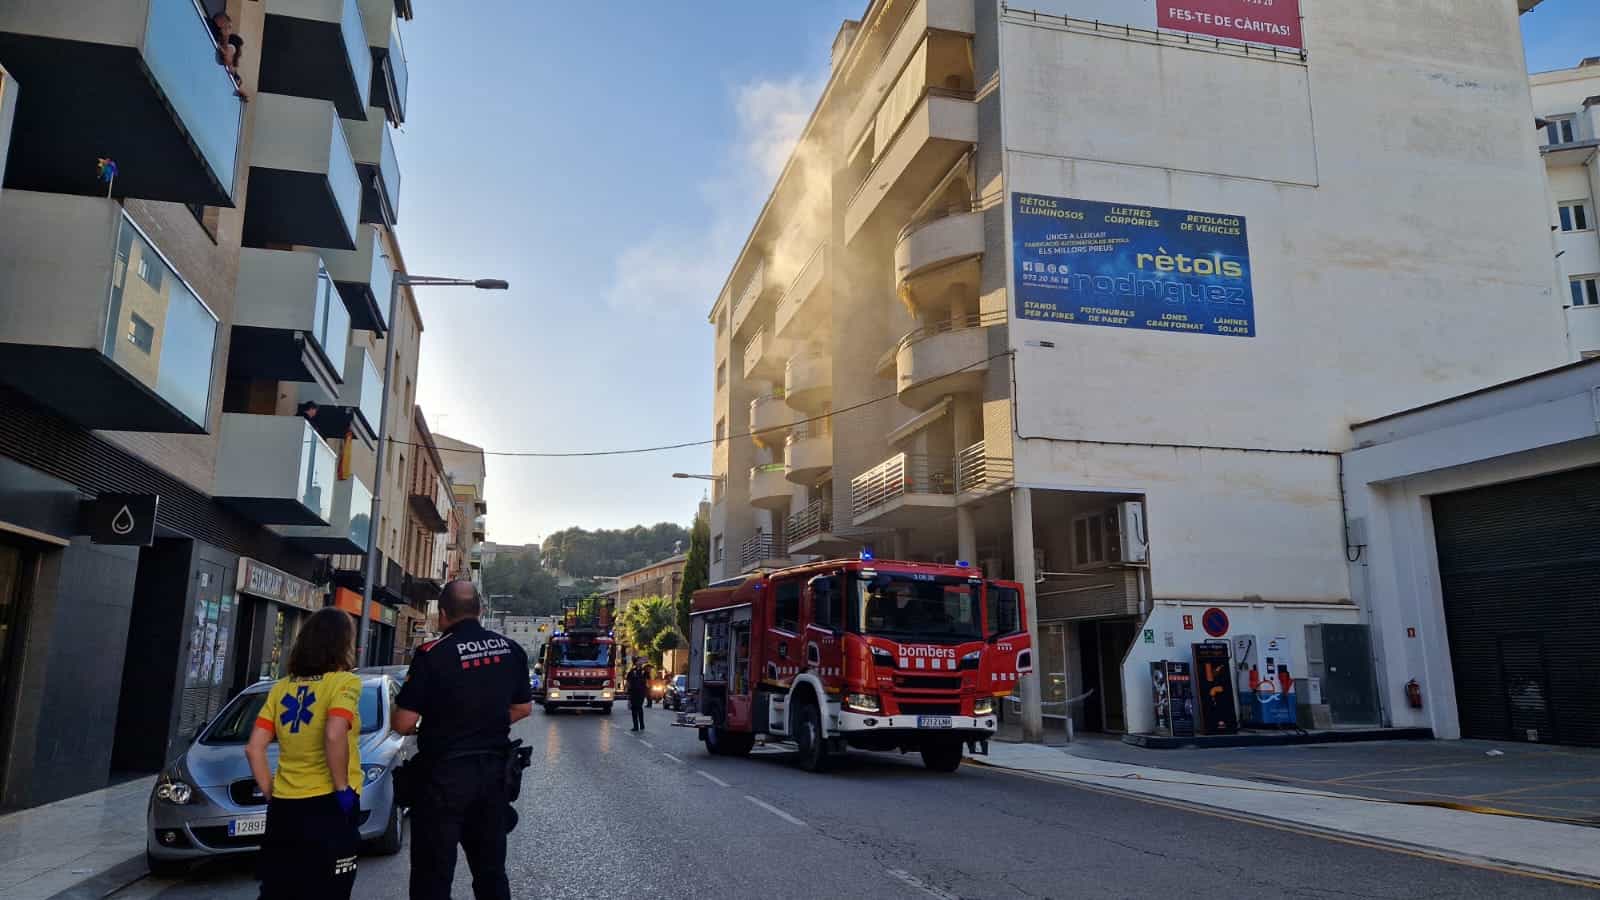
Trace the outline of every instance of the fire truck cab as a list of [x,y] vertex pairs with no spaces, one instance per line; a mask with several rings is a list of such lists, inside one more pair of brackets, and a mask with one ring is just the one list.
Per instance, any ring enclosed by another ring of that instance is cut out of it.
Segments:
[[988,739],[996,731],[1000,698],[1009,695],[1032,662],[1019,584],[989,581],[974,567],[876,560],[864,555],[863,559],[820,562],[722,581],[695,594],[691,619],[689,689],[698,699],[698,710],[683,715],[677,724],[696,727],[711,754],[746,755],[758,740],[794,741],[800,767],[817,772],[846,749],[918,751],[930,769],[949,772],[959,767],[966,741]]
[[612,612],[609,600],[593,599],[567,604],[561,630],[554,633],[544,647],[542,662],[542,697],[538,698],[544,711],[550,714],[562,708],[593,708],[610,714],[618,691],[617,650],[612,629]]

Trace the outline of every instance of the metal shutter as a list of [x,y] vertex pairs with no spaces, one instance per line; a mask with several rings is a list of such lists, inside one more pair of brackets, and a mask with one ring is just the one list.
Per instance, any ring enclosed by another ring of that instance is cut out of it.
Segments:
[[1591,468],[1434,497],[1432,507],[1460,722],[1464,737],[1600,746],[1600,601],[1600,468]]

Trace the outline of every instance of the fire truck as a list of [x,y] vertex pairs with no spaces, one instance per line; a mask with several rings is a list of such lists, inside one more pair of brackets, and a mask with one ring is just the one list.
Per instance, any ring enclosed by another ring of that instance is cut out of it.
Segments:
[[979,570],[966,566],[876,560],[864,553],[861,559],[818,562],[718,582],[694,594],[691,619],[689,689],[698,704],[674,723],[697,729],[710,754],[743,756],[760,742],[793,741],[801,768],[819,772],[847,748],[920,753],[928,769],[954,772],[961,762],[965,741],[988,739],[996,730],[998,706],[1033,664],[1019,583],[987,580]]
[[618,676],[611,601],[602,597],[564,603],[564,614],[560,629],[553,633],[543,649],[542,660],[542,695],[535,698],[547,714],[563,708],[595,708],[610,714],[618,689]]

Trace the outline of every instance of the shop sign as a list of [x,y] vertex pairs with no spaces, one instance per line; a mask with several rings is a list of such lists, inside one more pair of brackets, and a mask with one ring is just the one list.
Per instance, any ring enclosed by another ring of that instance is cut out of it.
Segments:
[[[338,588],[335,593],[335,606],[353,616],[360,617],[364,600],[361,593],[345,588]],[[395,610],[374,599],[368,611],[368,620],[392,626],[395,624]]]
[[154,542],[159,496],[152,494],[133,494],[105,493],[87,504],[88,530],[93,544],[129,546],[150,546]]
[[321,606],[319,592],[315,585],[249,558],[241,558],[237,580],[237,590],[241,593],[248,594],[306,610],[314,611]]

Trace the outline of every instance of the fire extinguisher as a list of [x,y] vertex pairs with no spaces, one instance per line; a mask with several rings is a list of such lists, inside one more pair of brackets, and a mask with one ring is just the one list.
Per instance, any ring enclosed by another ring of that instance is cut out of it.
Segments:
[[1423,708],[1423,700],[1421,686],[1414,678],[1405,685],[1405,692],[1409,707],[1415,709],[1419,709]]

